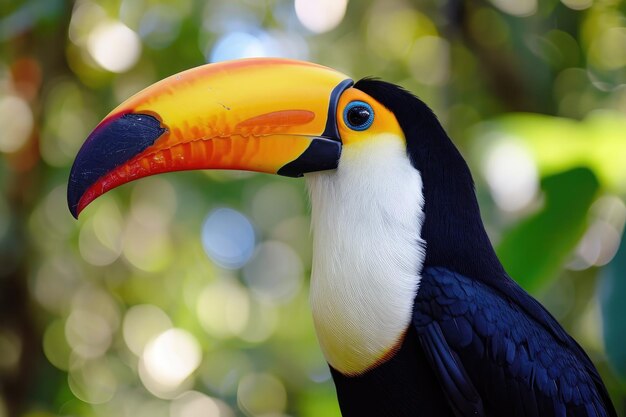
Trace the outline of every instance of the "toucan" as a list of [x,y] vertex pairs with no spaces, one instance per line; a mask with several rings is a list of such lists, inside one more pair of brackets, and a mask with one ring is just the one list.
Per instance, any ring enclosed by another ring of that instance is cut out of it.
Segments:
[[372,77],[356,81],[335,70],[312,63],[276,58],[258,58],[208,64],[173,75],[139,92],[111,112],[88,137],[72,166],[68,187],[68,205],[75,217],[94,199],[119,185],[154,174],[189,169],[236,169],[304,178],[310,193],[313,248],[310,300],[315,331],[333,378],[343,416],[496,417],[616,417],[616,412],[598,372],[586,353],[545,308],[509,277],[497,257],[482,222],[469,167],[428,106],[407,90]]

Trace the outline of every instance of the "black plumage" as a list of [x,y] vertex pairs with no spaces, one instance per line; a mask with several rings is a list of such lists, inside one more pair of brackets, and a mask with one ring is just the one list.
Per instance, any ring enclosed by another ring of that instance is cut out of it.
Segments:
[[563,329],[550,313],[508,276],[498,259],[483,226],[469,168],[431,110],[420,100],[400,87],[374,79],[365,79],[354,84],[394,113],[406,137],[408,154],[413,165],[422,176],[425,207],[422,237],[426,242],[426,252],[420,284],[414,306],[413,321],[398,352],[390,360],[360,376],[348,377],[332,370],[344,416],[469,416],[616,417],[616,413],[597,371],[586,353]]
[[[452,407],[458,411],[456,415],[468,416],[473,415],[496,416],[508,415],[533,416],[574,416],[607,417],[615,415],[607,393],[594,366],[586,354],[571,337],[561,340],[553,334],[552,328],[561,326],[551,316],[544,322],[538,322],[520,306],[480,280],[472,279],[444,268],[430,267],[423,270],[421,285],[415,301],[413,321],[421,345],[434,369]],[[440,308],[432,309],[432,300],[436,300]]]

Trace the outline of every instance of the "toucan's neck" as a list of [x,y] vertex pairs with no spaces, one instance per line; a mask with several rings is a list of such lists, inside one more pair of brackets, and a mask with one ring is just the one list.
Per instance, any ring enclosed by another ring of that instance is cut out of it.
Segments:
[[424,254],[424,241],[419,237],[423,219],[422,181],[418,171],[413,168],[407,156],[404,139],[393,135],[381,135],[362,147],[345,146],[337,170],[306,175],[312,203],[313,259],[310,296],[314,322],[322,350],[332,367],[345,375],[357,375],[384,361],[393,353],[410,323],[414,299],[418,290]]
[[[497,257],[483,224],[471,174],[466,162],[432,113],[428,112],[421,117],[431,117],[428,123],[420,123],[419,118],[407,135],[407,150],[413,165],[420,170],[424,182],[425,220],[421,235],[427,241],[427,251],[424,267],[435,266],[445,267],[472,278],[490,281],[500,279],[505,273],[503,268]],[[429,126],[418,130],[417,126]]]
[[[415,164],[420,166],[424,184],[425,220],[422,230],[422,238],[428,243],[424,267],[433,266],[443,266],[472,278],[489,280],[496,279],[504,273],[483,225],[470,172],[464,160],[446,136],[447,143],[442,148],[447,146],[452,149],[433,149],[429,155],[420,155],[414,151],[411,156]],[[439,150],[442,154],[438,155]]]

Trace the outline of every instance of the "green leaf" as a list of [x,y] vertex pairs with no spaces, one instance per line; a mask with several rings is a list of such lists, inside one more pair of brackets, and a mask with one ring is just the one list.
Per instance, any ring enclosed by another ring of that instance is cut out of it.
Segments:
[[619,249],[612,261],[603,269],[599,286],[599,294],[603,323],[603,333],[605,348],[609,361],[616,373],[626,382],[626,319],[626,304],[623,297],[626,293],[626,277],[623,275],[626,270],[626,234],[623,235]]
[[487,154],[486,150],[497,142],[510,140],[523,145],[531,154],[542,176],[550,175],[577,167],[584,166],[591,168],[605,189],[621,193],[626,192],[626,142],[625,138],[626,126],[626,117],[619,112],[607,111],[598,111],[591,114],[581,121],[566,118],[530,113],[511,113],[493,120],[477,125],[473,132],[474,137],[472,154],[479,160]]
[[550,280],[554,278],[577,244],[585,231],[587,223],[587,214],[599,187],[599,183],[593,172],[586,168],[575,168],[543,179],[541,185],[544,198],[544,206],[542,210],[521,222],[505,234],[497,249],[497,253],[510,276],[528,291],[535,292],[546,285]]

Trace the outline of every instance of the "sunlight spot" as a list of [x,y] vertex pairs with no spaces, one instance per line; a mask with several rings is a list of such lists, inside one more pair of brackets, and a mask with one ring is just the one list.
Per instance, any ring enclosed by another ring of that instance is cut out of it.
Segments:
[[250,34],[243,32],[232,32],[225,35],[218,40],[211,52],[209,62],[218,62],[242,58],[263,57],[268,55],[260,39]]
[[103,355],[112,343],[113,330],[105,318],[91,311],[79,309],[74,309],[66,321],[65,330],[66,338],[68,343],[72,348],[73,352],[84,358],[96,358]]
[[264,57],[279,57],[299,59],[305,59],[309,56],[307,42],[299,35],[295,33],[289,33],[275,30],[269,31],[255,29],[248,32],[243,30],[237,31],[231,31],[221,36],[214,45],[205,47],[205,58],[207,62],[219,62],[223,61],[243,58]]
[[0,152],[10,153],[18,151],[27,141],[31,134],[34,124],[34,120],[32,112],[27,102],[18,96],[6,95],[0,98],[0,126],[2,126],[2,134],[0,134]]
[[249,219],[238,211],[228,208],[220,208],[211,212],[207,217],[202,227],[202,241],[206,254],[217,264],[225,268],[234,269],[239,268],[245,264],[251,257],[253,253],[255,245],[255,234],[254,229]]
[[207,332],[217,337],[229,337],[238,335],[243,332],[249,320],[250,306],[250,298],[245,288],[235,281],[221,280],[206,286],[199,295],[197,303],[197,314],[201,324]]
[[31,289],[35,299],[41,306],[55,313],[60,314],[67,311],[76,290],[81,281],[82,276],[73,254],[61,253],[58,253],[45,259],[35,276],[34,282]]
[[112,263],[122,254],[122,216],[114,200],[103,200],[98,202],[94,214],[85,221],[81,228],[79,236],[79,251],[84,260],[95,266],[104,266]]
[[147,305],[138,305],[134,306],[127,311],[123,321],[123,337],[129,349],[138,356],[141,355],[146,345],[156,336],[172,327],[172,322],[166,313],[159,308],[153,305],[145,304]]
[[185,330],[175,328],[164,331],[147,345],[143,353],[142,362],[145,368],[148,377],[166,389],[175,389],[196,370],[200,363],[202,358],[202,354],[200,346],[195,337]]
[[503,210],[511,212],[521,210],[530,204],[537,194],[539,187],[537,168],[530,152],[521,144],[512,140],[502,140],[489,150],[483,168],[484,175],[490,188],[496,204]]
[[339,25],[345,16],[348,0],[295,0],[295,6],[296,14],[301,23],[308,29],[316,33],[321,33],[330,31]]
[[87,44],[87,48],[90,54],[97,64],[106,70],[117,73],[121,73],[126,71],[133,67],[137,62],[140,56],[142,47],[140,39],[138,35],[124,24],[118,21],[106,21],[96,26],[90,34]]
[[[165,270],[172,261],[175,255],[172,239],[167,227],[168,223],[167,218],[159,215],[158,223],[146,224],[146,218],[159,212],[150,210],[144,205],[133,205],[132,210],[133,215],[129,217],[122,237],[123,243],[123,253],[126,260],[136,268],[141,270],[153,272]],[[143,215],[147,217],[138,220]]]
[[119,325],[120,320],[118,306],[109,293],[101,289],[85,285],[75,293],[72,301],[71,312],[65,323],[65,334],[68,344],[79,357],[91,359],[99,357],[105,354],[113,342],[113,337]]
[[78,399],[91,404],[102,404],[111,400],[117,391],[118,386],[118,382],[115,374],[107,359],[100,359],[89,361],[78,361],[71,366],[68,378],[68,385],[71,391]]
[[589,227],[577,249],[577,254],[584,260],[587,265],[601,266],[607,264],[614,256],[618,249],[620,241],[620,234],[612,225],[602,220],[598,220]]
[[595,266],[603,266],[609,263],[618,251],[622,235],[626,221],[626,206],[622,200],[618,197],[609,195],[600,198],[591,206],[590,213],[594,219],[590,221],[590,225],[585,234],[579,243],[574,255],[573,260],[568,263],[567,267],[572,270],[583,270]]

